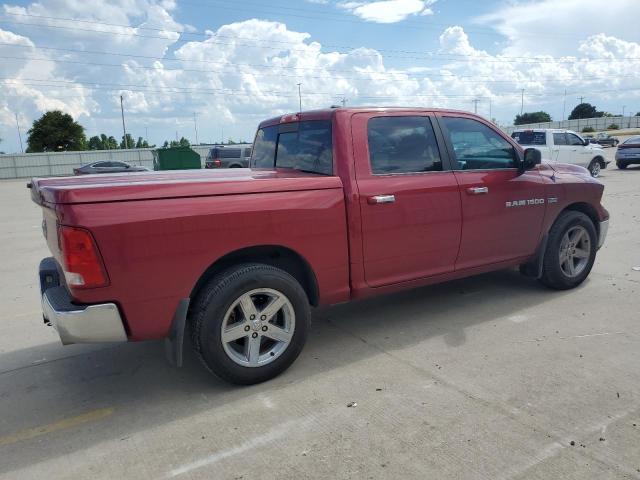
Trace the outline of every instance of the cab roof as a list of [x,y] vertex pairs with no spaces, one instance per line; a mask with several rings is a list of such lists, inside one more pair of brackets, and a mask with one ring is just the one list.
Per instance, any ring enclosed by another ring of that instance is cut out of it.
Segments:
[[268,119],[261,122],[258,128],[261,128],[278,124],[297,121],[312,120],[331,120],[337,112],[354,114],[368,112],[390,112],[397,111],[421,113],[429,113],[433,112],[444,113],[456,113],[468,115],[474,115],[469,112],[458,110],[434,108],[422,107],[411,107],[389,106],[385,107],[375,106],[359,106],[357,107],[338,107],[289,113]]

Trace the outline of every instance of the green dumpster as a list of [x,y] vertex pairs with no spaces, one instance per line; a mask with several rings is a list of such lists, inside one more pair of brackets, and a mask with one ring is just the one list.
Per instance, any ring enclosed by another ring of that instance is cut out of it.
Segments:
[[154,171],[163,170],[201,169],[201,160],[200,155],[189,147],[171,147],[169,148],[160,148],[153,151],[154,159]]

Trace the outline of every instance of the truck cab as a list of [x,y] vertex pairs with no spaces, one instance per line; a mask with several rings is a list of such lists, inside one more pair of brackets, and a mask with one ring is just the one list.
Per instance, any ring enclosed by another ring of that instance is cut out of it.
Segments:
[[597,144],[584,139],[574,131],[561,129],[517,129],[510,135],[523,147],[530,147],[538,149],[546,160],[582,166],[588,169],[592,177],[598,177],[602,169],[605,169],[610,161],[606,160],[601,146]]

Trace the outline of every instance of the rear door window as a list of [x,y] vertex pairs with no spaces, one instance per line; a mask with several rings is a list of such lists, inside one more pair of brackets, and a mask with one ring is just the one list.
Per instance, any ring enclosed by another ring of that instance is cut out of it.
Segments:
[[241,154],[241,150],[239,149],[233,148],[231,149],[223,148],[217,150],[217,154],[218,152],[217,158],[226,159],[236,159],[240,158]]
[[415,116],[392,116],[388,117],[375,117],[370,119],[368,123],[368,141],[370,165],[373,174],[413,173],[435,171],[442,171],[442,163],[434,131],[429,117]]

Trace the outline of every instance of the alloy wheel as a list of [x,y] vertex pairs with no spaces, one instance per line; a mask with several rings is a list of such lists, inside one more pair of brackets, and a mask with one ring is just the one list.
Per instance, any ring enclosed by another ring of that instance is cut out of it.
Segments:
[[567,231],[563,237],[560,245],[559,260],[561,269],[567,277],[574,278],[580,275],[586,267],[589,261],[591,250],[591,239],[586,229],[582,226],[574,226]]
[[240,365],[247,367],[262,367],[274,361],[285,351],[291,342],[295,328],[295,314],[293,306],[289,300],[283,293],[273,289],[262,288],[248,291],[235,300],[227,311],[221,326],[221,339],[224,351],[231,360]]

